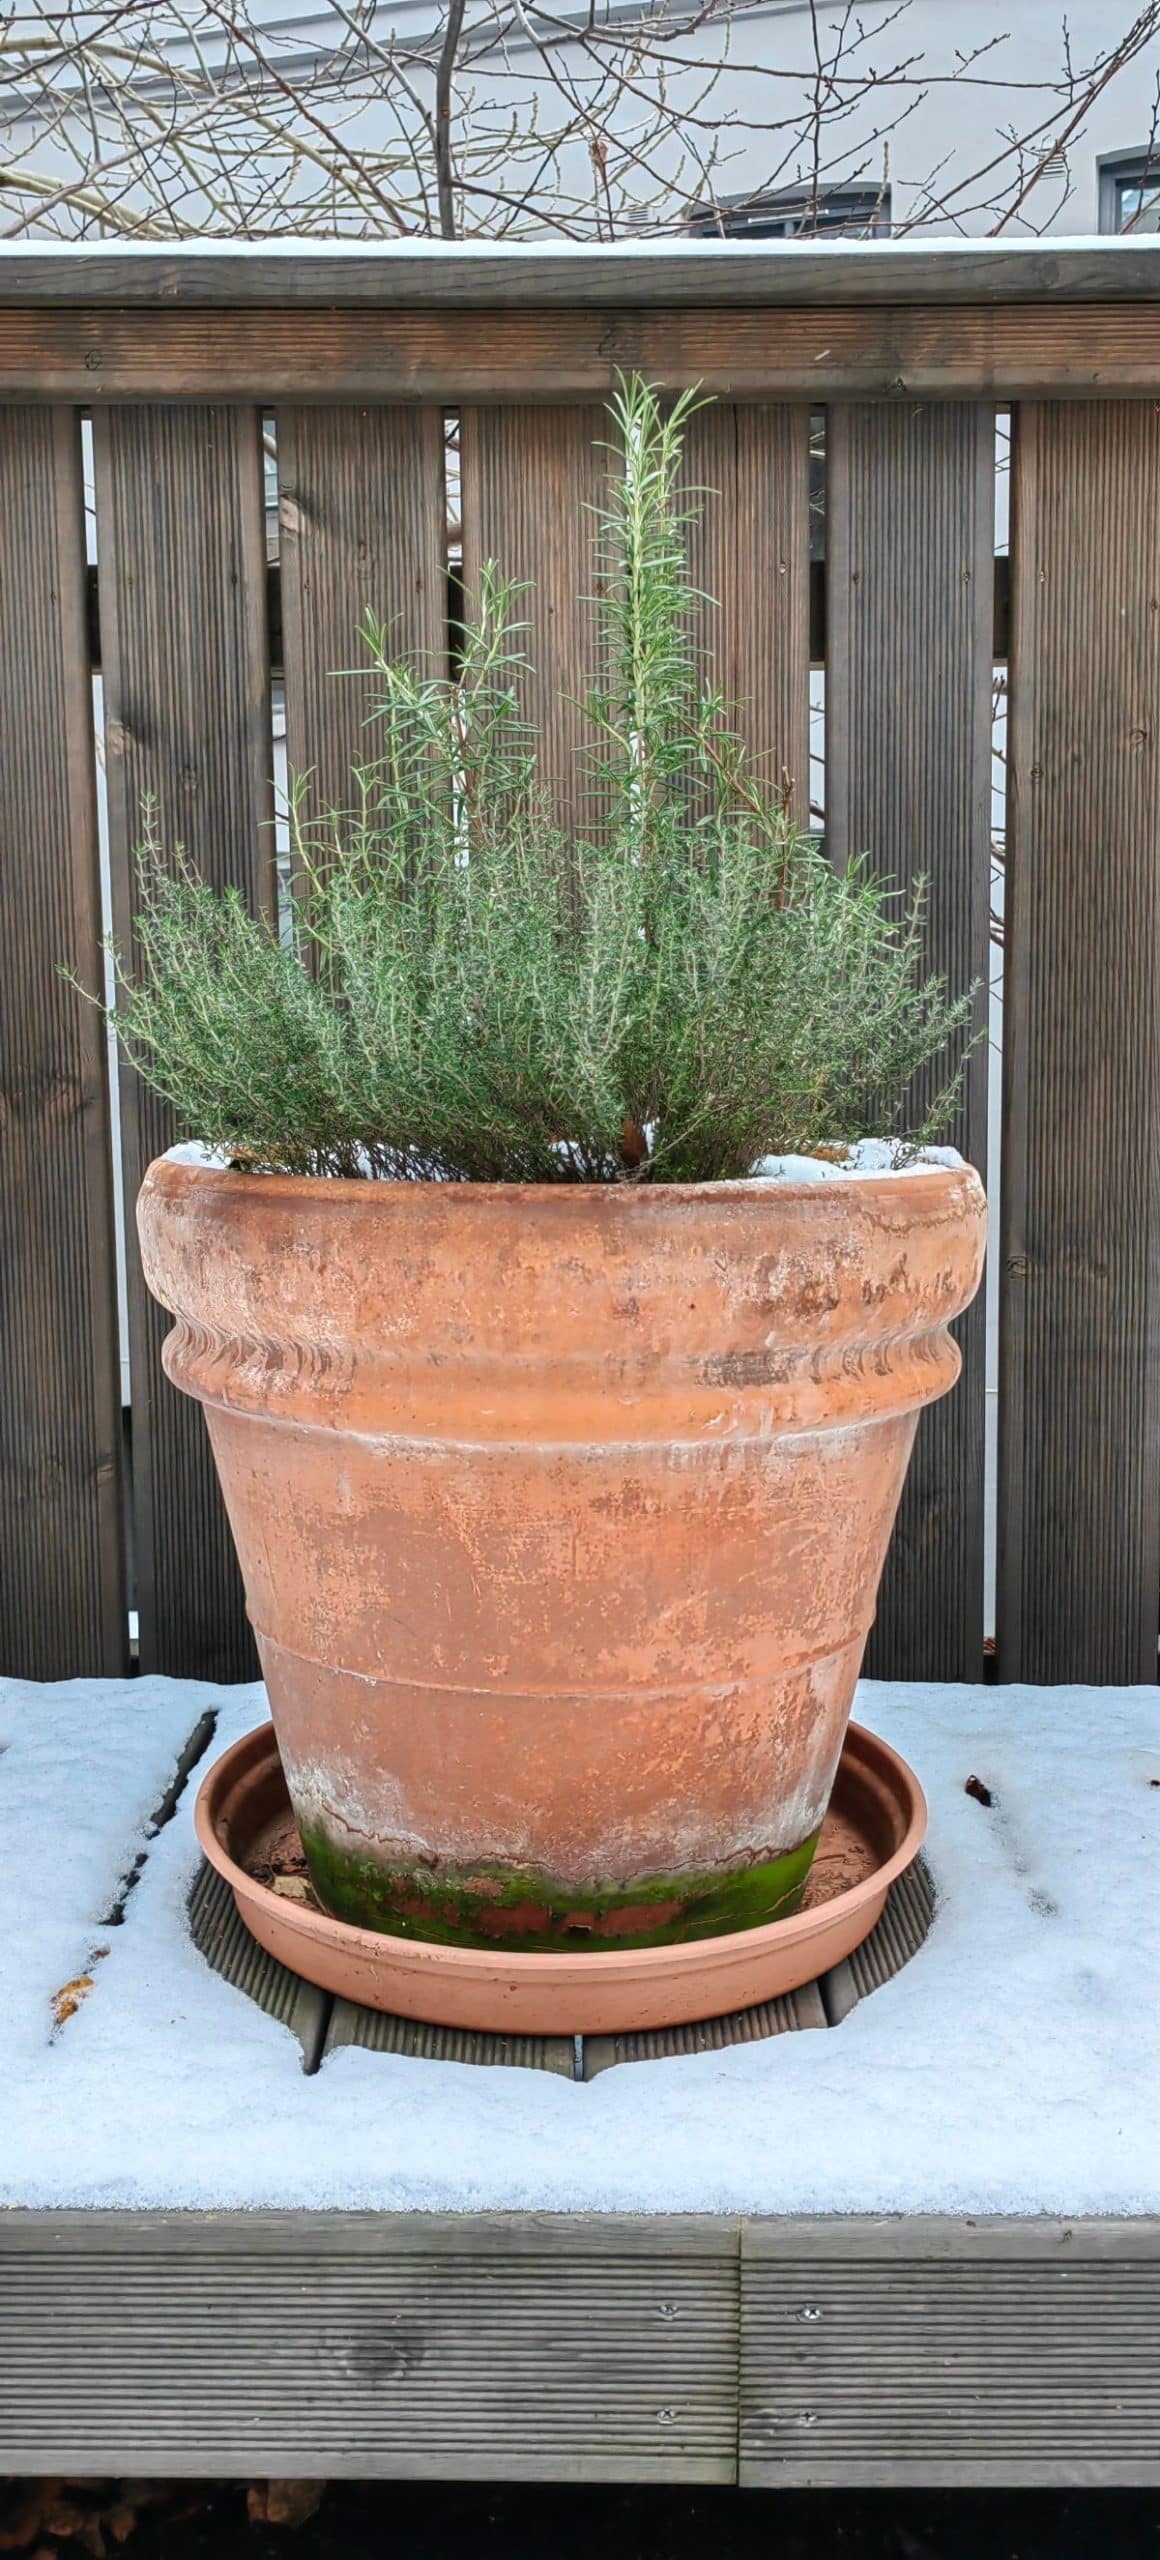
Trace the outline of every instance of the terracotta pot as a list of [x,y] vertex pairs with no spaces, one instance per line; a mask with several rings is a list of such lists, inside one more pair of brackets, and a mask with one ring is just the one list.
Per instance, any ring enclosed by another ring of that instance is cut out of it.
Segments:
[[953,1383],[960,1361],[945,1325],[972,1298],[982,1267],[986,1205],[975,1173],[946,1167],[825,1182],[627,1188],[366,1183],[233,1174],[162,1158],[147,1174],[137,1210],[148,1285],[178,1319],[164,1351],[170,1379],[203,1402],[240,1560],[291,1798],[319,1900],[338,1917],[405,1936],[475,1946],[652,1946],[763,1924],[796,1908],[828,1802],[919,1410]]

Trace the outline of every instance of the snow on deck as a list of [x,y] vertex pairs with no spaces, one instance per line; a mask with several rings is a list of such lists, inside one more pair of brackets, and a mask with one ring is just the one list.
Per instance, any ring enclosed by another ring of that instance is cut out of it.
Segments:
[[[541,2072],[430,2062],[346,2047],[305,2077],[294,2036],[211,1971],[189,1941],[184,1907],[197,1862],[190,1783],[170,1824],[149,1844],[146,1829],[183,1743],[207,1705],[218,1707],[217,1751],[265,1714],[263,1690],[153,1680],[0,1686],[0,2203],[30,2206],[357,2208],[1125,2214],[1160,2211],[1160,1690],[862,1684],[856,1712],[913,1761],[931,1800],[928,1854],[939,1894],[931,1939],[910,1965],[834,2030],[608,2070],[586,2085]],[[54,2026],[52,1995],[87,1971],[94,1987],[63,2025]],[[118,1926],[104,1925],[142,1848],[147,1854]],[[994,1793],[990,1810],[964,1791],[973,1774]]]

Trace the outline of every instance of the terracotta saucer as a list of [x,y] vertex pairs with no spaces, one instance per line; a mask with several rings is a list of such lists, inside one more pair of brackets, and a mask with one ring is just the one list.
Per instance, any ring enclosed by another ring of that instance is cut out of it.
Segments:
[[265,1723],[227,1750],[204,1779],[196,1804],[196,1829],[205,1856],[230,1884],[241,1919],[262,1947],[294,1972],[323,1989],[364,2006],[436,2024],[517,2035],[608,2034],[699,2021],[756,2005],[816,1979],[858,1946],[880,1919],[890,1885],[914,1859],[926,1830],[926,1803],[914,1772],[886,1744],[858,1724],[850,1724],[832,1799],[802,1906],[794,1916],[757,1928],[687,1944],[646,1950],[515,1954],[426,1944],[354,1927],[276,1891],[250,1871],[282,1862],[296,1838],[272,1723]]

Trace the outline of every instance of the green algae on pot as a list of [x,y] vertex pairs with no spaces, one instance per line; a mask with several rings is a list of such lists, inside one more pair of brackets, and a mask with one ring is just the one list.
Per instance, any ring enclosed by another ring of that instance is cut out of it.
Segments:
[[755,1860],[719,1877],[692,1872],[585,1889],[564,1886],[541,1871],[511,1867],[434,1873],[430,1867],[388,1868],[369,1855],[339,1848],[322,1830],[310,1829],[301,1836],[311,1880],[324,1909],[353,1925],[426,1942],[484,1949],[501,1947],[526,1953],[553,1951],[571,1942],[629,1950],[670,1945],[756,1927],[790,1915],[799,1906],[819,1836],[816,1831],[797,1848],[774,1859]]

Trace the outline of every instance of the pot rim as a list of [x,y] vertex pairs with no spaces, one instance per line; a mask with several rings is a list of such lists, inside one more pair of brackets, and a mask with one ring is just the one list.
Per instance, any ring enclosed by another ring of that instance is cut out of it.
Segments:
[[456,1214],[454,1205],[486,1201],[500,1207],[526,1200],[542,1207],[605,1199],[611,1202],[749,1200],[755,1203],[831,1204],[849,1196],[923,1199],[962,1184],[984,1190],[977,1169],[966,1159],[955,1165],[937,1162],[896,1169],[856,1170],[833,1180],[757,1177],[695,1183],[639,1182],[505,1182],[327,1175],[239,1170],[227,1165],[196,1164],[168,1151],[150,1162],[140,1187],[201,1191],[219,1190],[250,1201],[332,1197],[336,1204],[414,1198],[447,1202],[449,1214]]

